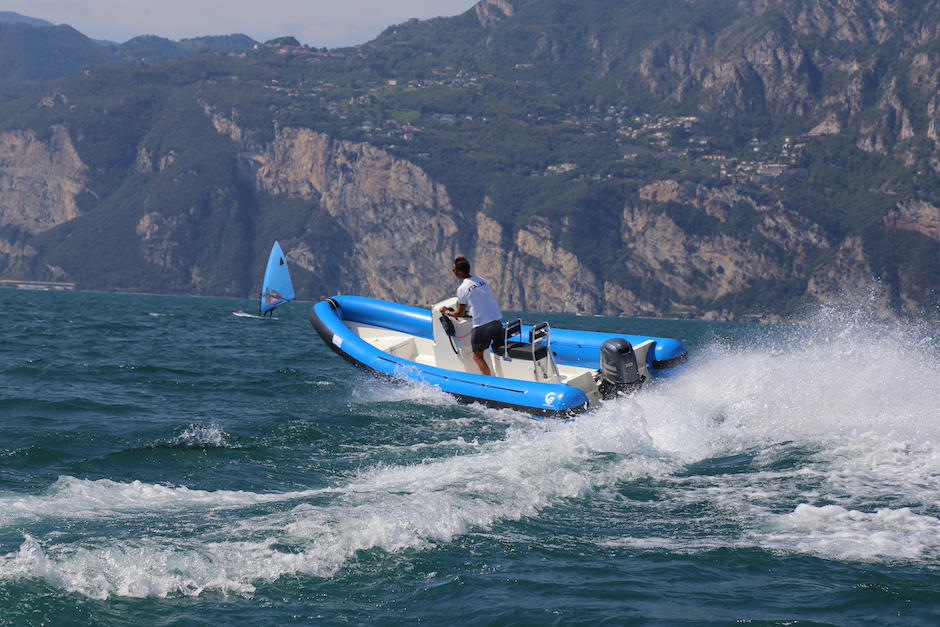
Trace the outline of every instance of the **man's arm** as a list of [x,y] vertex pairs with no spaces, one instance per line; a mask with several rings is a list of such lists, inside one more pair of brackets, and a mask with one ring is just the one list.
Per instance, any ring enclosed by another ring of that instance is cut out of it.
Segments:
[[467,304],[458,304],[457,310],[450,309],[445,306],[441,306],[440,311],[455,318],[464,317],[466,310]]

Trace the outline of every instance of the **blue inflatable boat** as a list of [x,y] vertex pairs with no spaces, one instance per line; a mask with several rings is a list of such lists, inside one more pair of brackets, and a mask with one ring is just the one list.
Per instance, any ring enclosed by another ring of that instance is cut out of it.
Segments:
[[456,307],[455,296],[423,309],[370,298],[339,295],[313,305],[309,320],[326,345],[354,365],[377,376],[393,380],[419,380],[435,385],[464,403],[479,403],[492,408],[509,408],[537,416],[565,418],[580,414],[619,394],[635,390],[650,378],[675,376],[689,357],[681,342],[673,339],[551,328],[546,322],[529,327],[516,320],[505,323],[502,341],[495,342],[485,356],[493,376],[482,375],[472,358],[469,342],[472,319],[444,317],[439,310],[442,305]]

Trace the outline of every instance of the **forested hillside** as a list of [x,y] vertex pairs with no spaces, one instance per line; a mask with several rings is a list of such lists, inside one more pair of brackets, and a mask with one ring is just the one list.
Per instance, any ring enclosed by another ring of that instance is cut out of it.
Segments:
[[785,316],[813,303],[868,298],[895,315],[933,315],[940,299],[940,181],[938,177],[937,2],[859,2],[848,8],[833,0],[747,1],[485,0],[461,16],[391,26],[373,42],[354,49],[316,51],[289,38],[225,52],[204,47],[188,60],[91,68],[36,95],[7,101],[0,113],[0,277],[71,280],[83,288],[249,296],[257,289],[266,249],[278,238],[291,263],[300,299],[350,292],[424,304],[453,288],[446,272],[453,254],[468,254],[493,282],[506,309],[734,319]]

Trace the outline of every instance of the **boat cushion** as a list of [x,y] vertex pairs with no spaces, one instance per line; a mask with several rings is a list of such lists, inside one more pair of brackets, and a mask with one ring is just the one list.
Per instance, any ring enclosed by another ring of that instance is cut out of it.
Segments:
[[[512,359],[533,360],[533,351],[532,344],[520,342],[510,342],[506,344],[493,345],[492,349],[495,354]],[[544,345],[537,345],[535,349],[535,360],[538,361],[547,357],[548,351],[548,346]]]

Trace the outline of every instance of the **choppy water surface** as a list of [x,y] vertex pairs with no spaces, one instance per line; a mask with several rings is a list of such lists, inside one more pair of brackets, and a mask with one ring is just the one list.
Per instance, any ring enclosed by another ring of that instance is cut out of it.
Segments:
[[940,353],[934,329],[877,326],[856,317],[820,314],[806,324],[773,326],[558,316],[533,316],[563,326],[678,337],[693,352],[688,373],[569,422],[533,419],[517,413],[460,405],[430,386],[392,386],[358,372],[324,347],[306,319],[310,304],[294,302],[280,309],[276,323],[231,316],[252,302],[154,296],[0,290],[0,622],[7,624],[313,624],[936,625],[940,620]]

